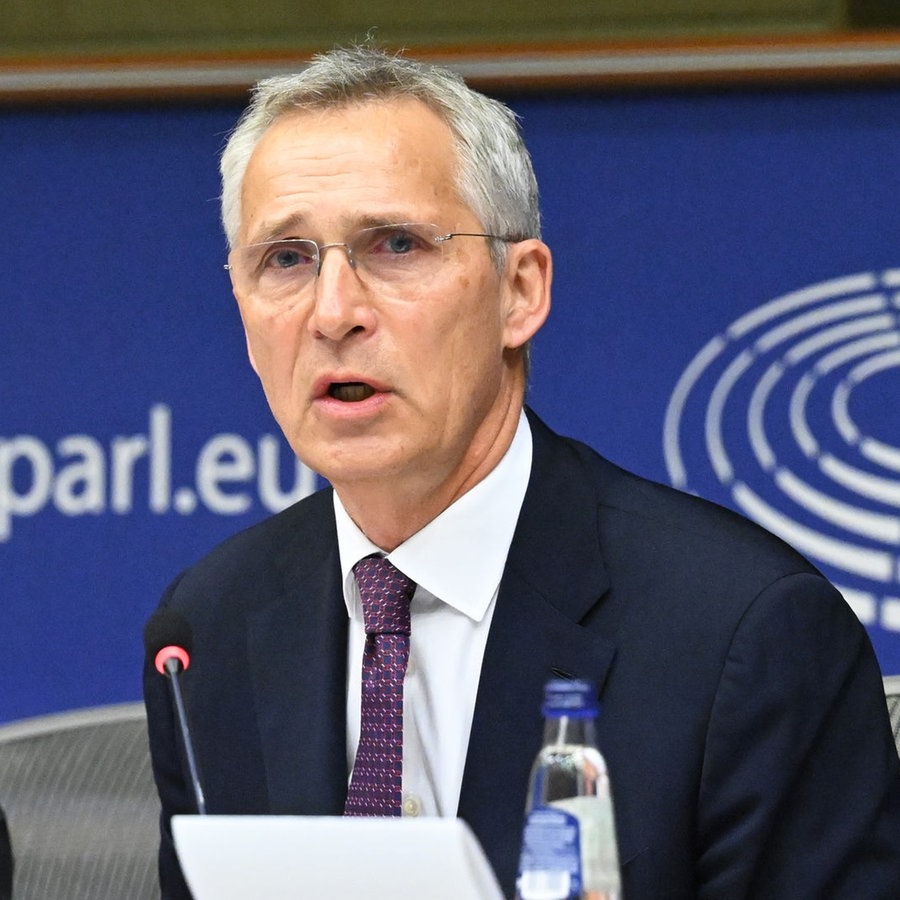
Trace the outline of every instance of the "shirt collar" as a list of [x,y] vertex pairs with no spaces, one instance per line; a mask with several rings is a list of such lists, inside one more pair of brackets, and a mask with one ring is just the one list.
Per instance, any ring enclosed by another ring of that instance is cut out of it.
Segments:
[[[431,594],[477,622],[483,618],[499,584],[530,476],[532,453],[532,438],[529,425],[523,411],[511,445],[496,467],[481,481],[433,520],[387,556],[397,568]],[[333,494],[345,601],[351,618],[360,603],[352,568],[361,558],[383,552],[366,537],[348,515],[335,490]]]

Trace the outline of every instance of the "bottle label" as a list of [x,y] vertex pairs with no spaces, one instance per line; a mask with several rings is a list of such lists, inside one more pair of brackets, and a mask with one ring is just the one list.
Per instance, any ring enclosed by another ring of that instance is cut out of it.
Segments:
[[538,807],[530,810],[525,823],[517,886],[517,897],[521,900],[579,900],[582,889],[580,830],[578,819],[566,811],[549,807]]
[[578,821],[581,850],[581,880],[584,897],[617,900],[621,891],[618,853],[612,804],[609,798],[594,796],[577,796],[552,802],[553,807],[568,813]]

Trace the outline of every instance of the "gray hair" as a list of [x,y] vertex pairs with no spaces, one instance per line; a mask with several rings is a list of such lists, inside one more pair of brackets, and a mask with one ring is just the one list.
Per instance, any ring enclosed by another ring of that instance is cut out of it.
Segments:
[[[425,104],[447,124],[454,138],[458,161],[457,186],[461,198],[478,217],[483,228],[491,234],[519,240],[540,237],[540,217],[537,184],[528,152],[523,142],[515,113],[505,105],[469,88],[460,76],[448,69],[418,62],[364,46],[338,49],[316,56],[301,73],[264,79],[255,86],[250,103],[229,138],[221,158],[222,196],[222,223],[230,247],[234,245],[240,226],[242,183],[250,157],[265,131],[280,116],[298,110],[316,110],[396,98],[414,98]],[[493,251],[498,264],[506,256],[502,244]]]

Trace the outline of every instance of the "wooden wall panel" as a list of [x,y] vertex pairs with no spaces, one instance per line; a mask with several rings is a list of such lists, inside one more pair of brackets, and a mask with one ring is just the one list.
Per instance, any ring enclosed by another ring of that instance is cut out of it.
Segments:
[[428,0],[414,4],[385,0],[327,0],[305,4],[290,0],[85,0],[5,0],[0,38],[0,57],[52,57],[85,55],[309,50],[360,39],[374,28],[379,39],[390,45],[491,45],[512,43],[735,34],[820,32],[841,27],[845,22],[847,0],[582,0],[453,0]]

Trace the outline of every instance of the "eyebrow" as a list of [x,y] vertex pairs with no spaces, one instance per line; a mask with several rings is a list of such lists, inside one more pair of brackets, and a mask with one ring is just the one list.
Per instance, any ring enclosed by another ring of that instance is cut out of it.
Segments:
[[266,226],[264,230],[249,240],[249,244],[266,243],[285,238],[288,235],[297,235],[304,229],[305,217],[300,214],[293,214]]
[[[303,231],[310,229],[306,217],[302,214],[296,213],[267,225],[264,230],[247,243],[251,244],[268,243],[279,240],[284,240],[303,237]],[[411,215],[388,213],[384,214],[369,214],[355,217],[351,220],[347,220],[344,229],[344,234],[371,227],[426,221]]]

